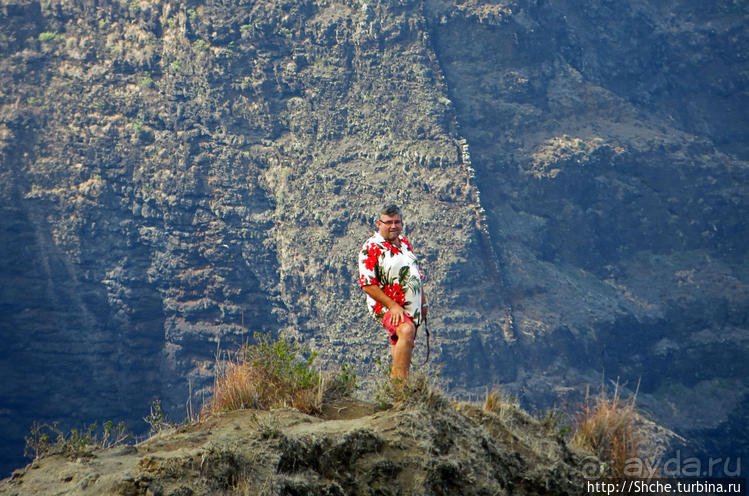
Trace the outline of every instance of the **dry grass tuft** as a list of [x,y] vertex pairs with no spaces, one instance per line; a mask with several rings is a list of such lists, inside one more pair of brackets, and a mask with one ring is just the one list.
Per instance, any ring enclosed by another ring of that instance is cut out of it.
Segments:
[[449,402],[441,392],[437,384],[436,374],[432,376],[421,372],[412,372],[407,379],[393,379],[388,376],[378,386],[376,397],[380,407],[388,408],[394,405],[421,405],[435,410],[449,405]]
[[641,438],[641,434],[637,425],[637,414],[635,410],[635,396],[626,401],[621,399],[617,387],[610,398],[604,390],[592,400],[588,396],[580,414],[578,424],[572,437],[572,444],[592,452],[606,465],[611,477],[631,477],[637,475],[631,473],[631,468],[627,464],[629,460],[635,459],[638,455]]
[[356,387],[356,377],[346,365],[342,366],[340,374],[326,374],[316,371],[311,367],[316,355],[307,349],[295,344],[282,340],[271,342],[267,336],[256,335],[256,344],[243,347],[237,358],[228,360],[223,367],[218,367],[214,384],[213,398],[203,410],[203,417],[220,412],[241,409],[268,409],[280,407],[291,407],[307,414],[317,415],[322,413],[322,406],[324,401],[349,395]]
[[281,391],[275,388],[268,380],[268,374],[261,368],[242,361],[228,363],[223,374],[216,379],[214,387],[213,397],[210,408],[210,413],[250,408],[265,409],[271,408],[280,402]]
[[496,389],[494,389],[486,395],[483,406],[483,409],[488,412],[498,414],[502,419],[508,411],[518,409],[519,407],[516,399],[511,397]]
[[519,428],[521,430],[532,422],[531,417],[521,408],[518,399],[499,389],[495,389],[487,393],[483,403],[482,408],[485,412],[492,413],[506,426],[514,429]]

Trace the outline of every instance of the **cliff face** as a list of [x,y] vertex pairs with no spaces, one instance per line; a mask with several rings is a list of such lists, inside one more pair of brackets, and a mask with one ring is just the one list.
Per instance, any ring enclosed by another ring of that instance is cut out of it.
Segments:
[[179,412],[191,390],[195,404],[208,393],[216,349],[230,349],[257,330],[298,338],[319,351],[324,363],[353,362],[362,376],[375,372],[374,360],[386,354],[386,338],[365,314],[357,282],[355,251],[371,230],[376,209],[387,200],[404,205],[408,233],[428,275],[427,290],[432,301],[433,358],[454,391],[472,393],[501,382],[530,402],[574,401],[586,384],[617,377],[633,386],[641,378],[641,401],[661,422],[692,439],[704,453],[736,453],[749,445],[742,413],[747,405],[747,206],[749,9],[743,2],[608,2],[576,0],[545,2],[332,2],[6,1],[0,4],[0,246],[1,425],[6,469],[17,463],[30,420],[64,420],[69,426],[107,417],[138,422],[156,396]]
[[[566,386],[595,381],[596,374],[624,378],[632,388],[639,380],[644,403],[666,423],[703,440],[709,452],[737,453],[746,445],[747,429],[740,426],[746,401],[747,315],[747,127],[746,60],[746,5],[630,2],[539,2],[533,5],[476,6],[471,18],[465,14],[474,7],[433,6],[433,36],[463,133],[467,137],[492,243],[502,266],[504,296],[512,309],[515,335],[505,342],[514,355],[490,352],[503,358],[492,376],[515,384],[537,400],[551,385]],[[717,439],[742,440],[732,446]]]

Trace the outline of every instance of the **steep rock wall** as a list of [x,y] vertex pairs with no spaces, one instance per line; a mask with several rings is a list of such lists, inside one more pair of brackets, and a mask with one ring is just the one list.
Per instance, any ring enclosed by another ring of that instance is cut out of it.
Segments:
[[323,364],[352,361],[367,383],[376,372],[375,359],[387,357],[386,338],[364,311],[353,258],[383,200],[405,206],[407,229],[428,275],[427,288],[433,304],[434,359],[452,390],[474,395],[499,382],[536,405],[577,400],[585,385],[618,376],[631,387],[642,378],[642,402],[663,422],[702,443],[702,450],[739,449],[748,442],[739,407],[746,402],[747,250],[746,82],[747,6],[741,3],[569,2],[231,2],[5,1],[1,6],[0,112],[2,279],[0,332],[3,338],[0,437],[8,440],[7,464],[16,463],[30,421],[63,419],[68,426],[105,418],[127,418],[136,428],[153,398],[161,398],[178,418],[191,390],[194,408],[209,393],[216,350],[232,350],[255,331],[282,333],[320,350]]
[[549,390],[566,391],[571,385],[618,379],[633,388],[639,384],[641,402],[662,421],[703,444],[702,448],[712,453],[739,454],[747,441],[746,428],[736,429],[747,394],[747,323],[747,219],[746,100],[746,4],[658,3],[568,2],[507,2],[500,5],[426,3],[432,17],[435,45],[469,150],[494,247],[503,268],[505,299],[513,311],[517,342],[509,345],[517,354],[504,362],[505,378],[527,397],[549,402]]
[[[465,277],[478,276],[485,287],[496,286],[482,252],[488,244],[476,226],[481,217],[470,170],[459,159],[453,116],[443,103],[438,68],[425,43],[425,22],[417,4],[263,3],[252,5],[141,3],[14,2],[3,6],[3,23],[12,29],[4,41],[2,106],[5,262],[2,333],[9,343],[2,365],[9,380],[3,386],[3,438],[10,440],[9,456],[19,453],[31,420],[63,420],[68,427],[97,418],[125,418],[137,427],[153,398],[161,398],[175,418],[183,413],[189,390],[196,409],[209,392],[216,350],[232,350],[255,331],[287,334],[320,349],[326,362],[355,361],[360,371],[372,374],[376,357],[386,350],[386,338],[363,312],[357,282],[354,252],[373,228],[373,215],[385,199],[406,204],[410,229],[429,272],[434,301],[461,301],[460,289],[476,282],[445,281],[448,268],[458,268]],[[455,333],[482,320],[475,304],[462,309]],[[443,251],[439,240],[450,238],[455,249]],[[458,338],[451,353],[465,354]]]

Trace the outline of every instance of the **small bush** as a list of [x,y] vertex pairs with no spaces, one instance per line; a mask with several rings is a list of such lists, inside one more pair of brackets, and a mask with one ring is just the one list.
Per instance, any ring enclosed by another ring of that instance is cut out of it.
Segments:
[[149,433],[151,436],[163,431],[172,429],[176,427],[173,423],[169,422],[166,415],[163,411],[160,400],[156,399],[151,404],[149,415],[144,417],[144,421],[150,426]]
[[193,43],[194,50],[198,51],[202,51],[206,50],[211,47],[210,46],[205,40],[199,39]]
[[336,391],[340,392],[340,396],[349,396],[358,388],[357,381],[357,375],[353,370],[353,366],[342,362],[340,374],[337,376],[338,380]]
[[140,79],[138,83],[140,87],[145,88],[149,88],[153,87],[154,83],[153,79],[149,73],[145,73]]
[[308,414],[321,414],[324,400],[348,395],[356,388],[355,377],[348,366],[343,365],[340,374],[330,376],[314,370],[311,366],[318,355],[307,348],[284,340],[272,342],[269,337],[255,334],[256,344],[243,347],[237,360],[228,360],[224,367],[217,367],[217,373],[212,400],[203,413],[212,414],[223,411],[249,408],[268,409],[276,407],[289,406]]
[[612,397],[608,396],[604,389],[592,402],[588,396],[580,414],[577,426],[572,436],[572,444],[592,452],[604,463],[610,473],[605,475],[616,477],[633,476],[626,469],[628,460],[637,457],[641,436],[636,423],[635,396],[626,402],[620,398],[617,387]]
[[69,457],[74,458],[88,455],[93,448],[107,448],[123,444],[132,437],[123,421],[116,425],[111,421],[105,421],[102,426],[102,432],[98,434],[99,428],[98,424],[93,423],[85,430],[73,429],[67,434],[58,427],[58,421],[51,424],[34,422],[31,428],[30,435],[25,438],[26,443],[24,455],[36,459],[55,454],[62,454]]
[[572,426],[566,424],[564,421],[566,417],[564,412],[554,409],[550,409],[538,414],[537,419],[543,428],[546,435],[559,438],[564,440],[572,431]]
[[38,40],[43,43],[56,43],[61,41],[62,37],[59,33],[53,32],[43,32],[38,35]]

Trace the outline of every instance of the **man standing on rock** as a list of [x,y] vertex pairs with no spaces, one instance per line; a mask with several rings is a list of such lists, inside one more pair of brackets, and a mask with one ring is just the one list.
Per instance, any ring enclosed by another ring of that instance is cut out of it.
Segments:
[[377,224],[378,230],[363,244],[358,257],[361,287],[367,295],[367,303],[369,311],[389,331],[392,356],[391,379],[407,379],[417,329],[421,323],[426,321],[428,307],[422,285],[423,276],[418,266],[416,257],[407,238],[401,234],[403,223],[400,208],[394,205],[388,205],[381,210]]

